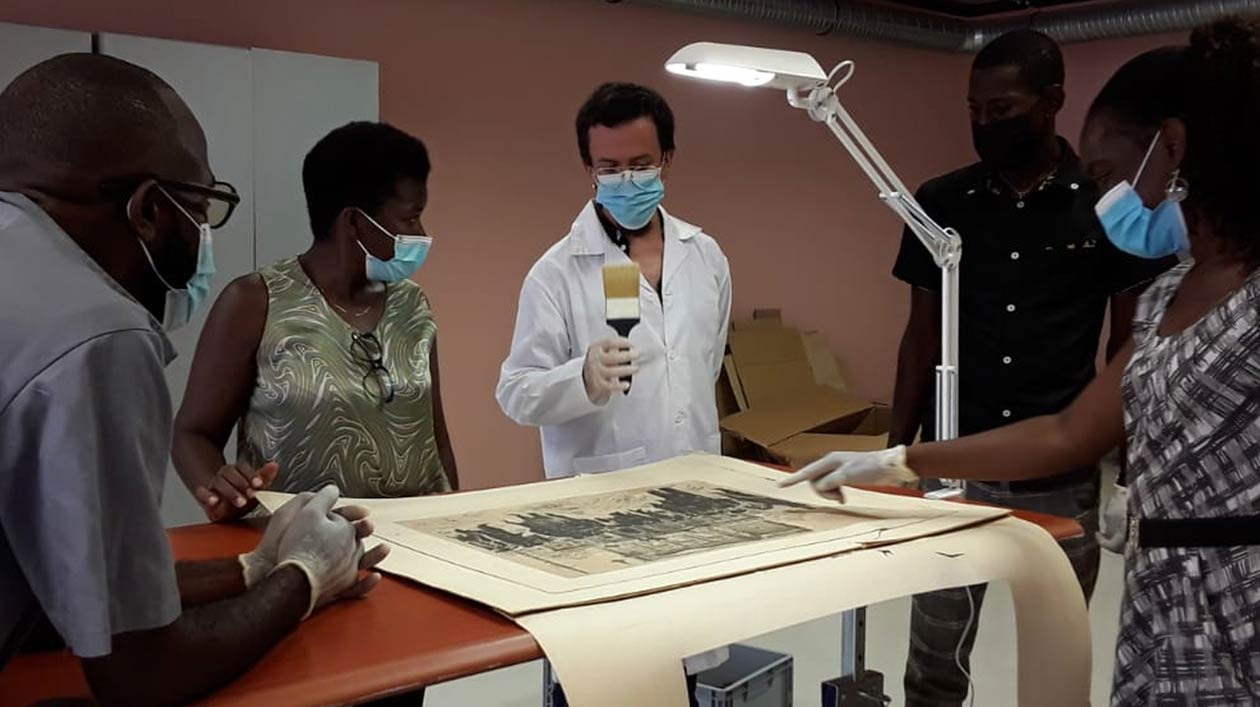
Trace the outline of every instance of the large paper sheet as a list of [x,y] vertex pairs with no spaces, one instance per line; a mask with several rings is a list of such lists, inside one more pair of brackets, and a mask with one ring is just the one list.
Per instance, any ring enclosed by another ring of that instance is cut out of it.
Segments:
[[864,550],[616,601],[531,614],[515,619],[539,641],[574,707],[684,707],[688,704],[680,658],[849,609],[919,592],[996,581],[1009,581],[1015,606],[1018,707],[1088,707],[1091,657],[1087,611],[1081,591],[1065,555],[1045,530],[1012,517],[949,534],[913,540],[884,548]]
[[[381,569],[489,605],[512,617],[540,641],[575,706],[685,707],[682,658],[842,610],[924,591],[991,581],[1010,581],[1017,611],[1020,705],[1027,707],[1071,707],[1087,704],[1090,654],[1086,606],[1067,560],[1052,538],[1036,526],[1008,518],[1005,511],[852,490],[843,506],[817,497],[808,487],[776,488],[780,473],[725,457],[685,457],[636,469],[449,496],[359,501],[372,509],[379,536],[393,548]],[[288,496],[263,493],[263,504],[273,509]]]
[[[782,474],[760,466],[718,456],[694,455],[611,474],[592,475],[464,494],[370,501],[346,500],[371,507],[379,538],[394,546],[380,569],[481,602],[512,616],[627,597],[950,531],[1003,517],[1003,510],[920,501],[858,492],[843,506],[817,497],[808,487],[776,488]],[[266,493],[263,505],[273,506],[281,499]]]

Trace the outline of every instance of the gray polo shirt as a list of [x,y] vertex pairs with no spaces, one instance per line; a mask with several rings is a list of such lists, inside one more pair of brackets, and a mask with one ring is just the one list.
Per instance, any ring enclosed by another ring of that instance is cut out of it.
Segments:
[[169,455],[172,419],[171,400],[162,369],[175,355],[159,324],[59,228],[39,207],[21,195],[0,192],[0,667],[5,662],[4,648],[16,646],[18,627],[42,608],[75,655],[93,658],[111,653],[111,635],[165,626],[177,619],[181,608],[171,552],[160,517],[160,498]]

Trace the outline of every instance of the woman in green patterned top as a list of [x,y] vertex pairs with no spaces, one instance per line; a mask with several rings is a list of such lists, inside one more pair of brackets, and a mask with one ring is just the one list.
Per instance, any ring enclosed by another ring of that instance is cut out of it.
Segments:
[[[322,138],[304,159],[303,182],[315,241],[307,252],[231,282],[212,308],[199,341],[183,403],[176,419],[173,454],[177,470],[212,521],[236,518],[253,507],[255,490],[269,487],[290,492],[313,490],[334,482],[347,497],[395,497],[447,492],[459,485],[440,398],[435,321],[424,291],[411,280],[431,244],[421,224],[431,163],[422,142],[384,123],[350,123]],[[236,463],[228,463],[223,451],[234,428],[237,433]]]

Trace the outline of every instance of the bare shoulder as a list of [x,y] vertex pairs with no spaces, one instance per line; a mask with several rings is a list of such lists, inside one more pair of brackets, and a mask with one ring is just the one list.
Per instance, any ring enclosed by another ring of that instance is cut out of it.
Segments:
[[269,294],[265,279],[258,273],[250,273],[236,278],[226,286],[213,305],[207,318],[206,329],[217,330],[223,327],[239,333],[249,333],[259,339],[267,318],[269,306]]
[[237,277],[226,286],[216,302],[214,309],[218,310],[222,309],[237,314],[251,313],[261,310],[265,312],[268,304],[268,288],[261,274],[256,272]]
[[266,301],[268,290],[265,280],[259,272],[253,272],[238,277],[231,281],[224,290],[223,295],[246,301]]

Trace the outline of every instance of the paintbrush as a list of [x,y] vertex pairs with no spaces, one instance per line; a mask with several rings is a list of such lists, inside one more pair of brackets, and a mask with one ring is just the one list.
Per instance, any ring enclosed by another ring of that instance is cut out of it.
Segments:
[[[620,337],[627,338],[632,330],[640,321],[640,301],[639,297],[640,279],[640,269],[637,263],[603,266],[603,277],[606,302],[606,321]],[[628,396],[631,377],[627,376],[622,379],[627,385],[626,393]]]

